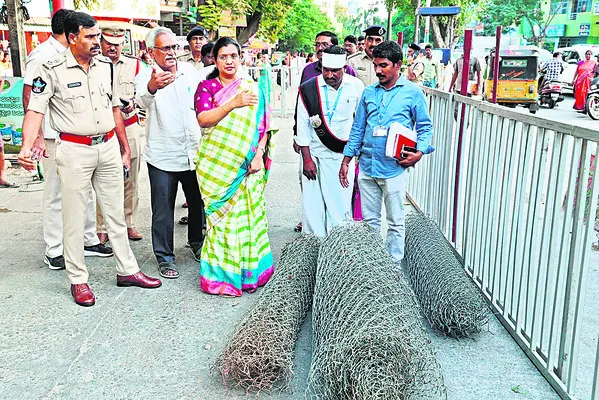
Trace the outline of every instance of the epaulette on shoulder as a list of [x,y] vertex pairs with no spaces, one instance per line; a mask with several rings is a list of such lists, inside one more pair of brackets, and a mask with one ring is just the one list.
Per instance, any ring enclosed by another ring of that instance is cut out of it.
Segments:
[[65,53],[62,53],[57,55],[42,63],[42,65],[45,69],[50,70],[54,68],[59,65],[64,64],[62,63],[66,62],[66,57]]
[[105,56],[101,55],[97,55],[96,57],[95,55],[96,60],[110,64],[112,64],[112,60],[109,58]]
[[139,61],[137,60],[141,61],[142,60],[138,57],[133,56],[128,54],[122,54],[122,56],[129,59]]

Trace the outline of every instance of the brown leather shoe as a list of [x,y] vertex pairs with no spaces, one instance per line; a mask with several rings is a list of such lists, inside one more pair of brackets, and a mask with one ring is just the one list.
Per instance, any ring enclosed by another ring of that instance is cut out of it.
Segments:
[[95,297],[87,283],[82,284],[71,284],[71,292],[73,297],[76,304],[87,307],[95,305]]
[[134,286],[145,288],[155,288],[160,287],[162,283],[160,279],[149,277],[140,271],[135,274],[126,276],[117,275],[117,286],[121,287]]
[[128,238],[133,241],[137,241],[143,239],[143,236],[141,232],[139,231],[134,227],[130,228],[127,228]]
[[97,234],[99,241],[100,239],[100,244],[105,245],[109,239],[109,238],[107,234],[108,233],[101,232],[97,233]]

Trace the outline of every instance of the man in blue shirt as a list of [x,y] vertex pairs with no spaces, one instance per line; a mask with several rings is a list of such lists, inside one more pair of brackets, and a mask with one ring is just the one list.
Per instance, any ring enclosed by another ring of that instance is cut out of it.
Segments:
[[[370,226],[377,230],[381,230],[381,209],[384,201],[388,221],[387,246],[395,262],[399,263],[403,259],[405,234],[403,205],[405,198],[405,169],[414,165],[425,155],[435,150],[430,144],[432,133],[432,125],[424,95],[420,87],[400,75],[403,56],[401,48],[396,42],[386,41],[373,48],[373,62],[378,83],[366,87],[357,108],[348,143],[345,147],[343,159],[339,174],[341,184],[345,187],[349,186],[348,173],[349,163],[354,156],[359,156],[360,172],[358,183],[362,198],[362,211],[364,219]],[[388,129],[392,122],[397,122],[405,127],[416,131],[416,152],[403,151],[401,161],[386,156],[386,142]]]

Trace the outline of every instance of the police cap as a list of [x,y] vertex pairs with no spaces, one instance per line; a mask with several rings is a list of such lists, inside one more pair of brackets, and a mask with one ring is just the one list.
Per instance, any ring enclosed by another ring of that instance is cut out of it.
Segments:
[[420,51],[421,49],[422,48],[415,43],[413,43],[408,46],[408,47],[414,50],[415,51]]
[[383,27],[379,25],[373,25],[371,26],[362,31],[367,35],[365,36],[384,36],[386,33],[386,29]]
[[188,42],[190,41],[193,36],[202,36],[208,38],[208,32],[204,27],[200,26],[195,26],[195,27],[191,29],[186,38]]
[[111,44],[118,45],[122,44],[125,39],[125,30],[121,28],[113,26],[107,25],[101,28],[102,34],[102,38],[107,42]]

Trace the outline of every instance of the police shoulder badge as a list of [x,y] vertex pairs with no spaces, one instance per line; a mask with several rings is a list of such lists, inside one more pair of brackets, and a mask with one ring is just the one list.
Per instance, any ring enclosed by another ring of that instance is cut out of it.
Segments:
[[42,94],[45,89],[47,85],[47,83],[40,77],[38,77],[33,80],[32,92],[38,94]]

